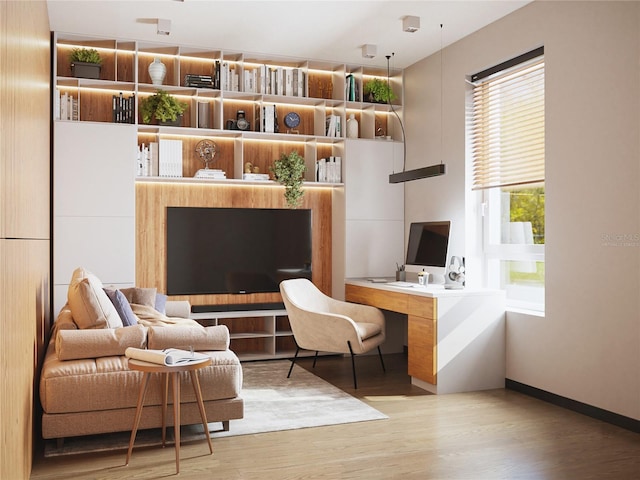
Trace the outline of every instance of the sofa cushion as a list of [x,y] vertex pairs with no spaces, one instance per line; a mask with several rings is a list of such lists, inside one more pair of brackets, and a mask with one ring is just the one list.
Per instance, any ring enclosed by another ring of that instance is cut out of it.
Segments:
[[[94,412],[99,416],[101,410],[109,410],[125,408],[135,409],[142,376],[142,372],[130,370],[126,356],[114,356],[66,361],[60,361],[55,354],[48,353],[45,359],[40,382],[40,399],[44,412],[48,414],[84,412]],[[207,352],[213,360],[213,364],[197,371],[204,402],[215,400],[230,399],[236,398],[241,392],[243,378],[241,365],[236,355],[230,350]],[[149,387],[145,399],[145,406],[162,404],[162,383],[154,376],[149,383]],[[196,401],[188,372],[181,372],[180,379],[182,387],[181,399],[183,403]]]
[[121,291],[126,297],[130,304],[135,304],[149,306],[155,308],[157,288],[149,288],[131,287],[122,289]]
[[110,356],[124,355],[125,350],[129,347],[144,348],[146,343],[146,329],[142,324],[114,329],[67,330],[59,330],[56,339],[56,352],[59,360],[66,360],[89,359]]
[[120,317],[124,326],[138,325],[138,319],[132,310],[129,302],[125,296],[120,290],[105,288],[104,290],[114,306]]
[[188,350],[192,347],[195,351],[216,351],[225,350],[229,348],[230,337],[228,328],[224,325],[204,327],[199,325],[194,326],[175,326],[170,328],[150,326],[148,332],[148,348],[161,350],[167,348],[176,348]]
[[82,268],[79,268],[74,271],[68,291],[68,301],[73,317],[74,321],[80,329],[101,328],[115,328],[123,326],[122,321],[115,308],[104,291],[101,281],[94,275],[90,272]]

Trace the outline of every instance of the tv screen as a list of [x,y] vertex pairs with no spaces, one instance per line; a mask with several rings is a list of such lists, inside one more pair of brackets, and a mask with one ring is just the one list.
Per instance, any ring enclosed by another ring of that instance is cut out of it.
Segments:
[[445,267],[446,265],[448,243],[449,239],[450,221],[442,221],[440,222],[420,222],[411,224],[410,229],[408,242],[406,264],[413,265],[439,267]]
[[279,292],[279,282],[285,279],[301,277],[311,279],[312,243],[311,209],[271,209],[167,207],[167,249],[166,256],[167,294],[174,295]]

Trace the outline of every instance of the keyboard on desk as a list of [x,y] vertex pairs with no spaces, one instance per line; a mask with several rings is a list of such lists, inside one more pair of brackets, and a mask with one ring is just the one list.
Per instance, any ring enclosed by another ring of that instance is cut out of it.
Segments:
[[391,281],[386,283],[388,284],[388,285],[400,287],[413,287],[418,284],[404,281]]

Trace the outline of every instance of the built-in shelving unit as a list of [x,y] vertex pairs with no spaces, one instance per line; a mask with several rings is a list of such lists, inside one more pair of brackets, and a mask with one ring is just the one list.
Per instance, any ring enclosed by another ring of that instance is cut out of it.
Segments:
[[291,358],[295,352],[295,344],[289,323],[286,310],[281,310],[256,310],[220,312],[192,313],[190,318],[194,319],[204,326],[225,325],[230,329],[230,347],[243,361],[270,358]]
[[[97,233],[111,212],[93,208],[93,202],[76,202],[80,213],[64,211],[54,205],[54,244],[65,245],[72,231],[95,231],[96,242],[82,237],[82,248],[73,245],[54,251],[55,315],[64,302],[69,272],[76,266],[83,265],[115,285],[134,284],[166,290],[164,248],[166,235],[164,220],[166,206],[258,208],[284,208],[283,187],[272,181],[242,180],[248,162],[258,173],[269,173],[271,165],[284,153],[295,151],[306,159],[305,196],[302,207],[313,210],[314,282],[326,294],[332,294],[333,284],[341,284],[344,278],[346,165],[351,150],[360,164],[370,160],[393,158],[396,147],[402,147],[402,72],[356,65],[245,53],[216,49],[58,33],[53,33],[53,86],[55,94],[76,100],[72,120],[57,118],[58,104],[54,104],[55,163],[73,173],[73,184],[87,185],[87,196],[97,181],[106,203],[122,192],[135,193],[135,200],[121,200],[126,229],[118,225]],[[291,357],[296,348],[285,311],[247,311],[234,314],[198,314],[201,321],[229,326],[233,348],[243,360]],[[181,140],[182,152],[182,177],[135,176],[135,148],[164,140]],[[142,123],[140,101],[163,89],[188,105],[178,125],[168,126]],[[257,70],[294,70],[301,81],[295,91],[256,91],[244,77],[254,76]],[[74,78],[68,57],[73,48],[96,48],[102,57],[102,68],[98,79]],[[277,292],[268,294],[175,296],[190,301],[192,305],[275,302],[282,300]],[[221,65],[239,75],[238,87],[196,88],[186,85],[185,75],[213,75]],[[206,138],[218,146],[211,168],[223,170],[227,179],[216,180],[193,177],[204,166],[196,151],[196,144]],[[387,80],[398,99],[391,105],[364,101],[363,88],[373,77]],[[341,157],[342,180],[335,183],[317,182],[315,173],[318,160],[330,157]],[[257,132],[254,127],[262,107],[275,105],[278,133]],[[121,96],[132,101],[131,125],[114,123],[113,101]],[[161,86],[153,84],[147,68],[158,57],[166,67],[166,76]],[[114,161],[103,144],[123,144],[126,154],[119,154],[118,174],[110,167]],[[54,192],[73,194],[68,175],[54,175]],[[237,110],[243,110],[251,127],[247,130],[229,129],[228,120],[236,120]],[[359,123],[359,139],[345,139],[347,120],[352,113]],[[342,128],[334,137],[326,133],[328,115],[336,116]],[[287,128],[283,117],[294,111],[301,120],[296,128]],[[358,189],[366,189],[367,175],[353,181],[358,174],[351,169],[351,180]],[[76,134],[91,144],[79,150],[72,140]],[[87,170],[87,156],[95,167]],[[135,216],[129,212],[134,202]],[[354,148],[355,141],[364,148]],[[347,84],[354,85],[348,94]]]
[[[401,115],[402,72],[396,70],[387,78],[387,72],[379,68],[260,55],[211,49],[54,33],[54,78],[56,91],[77,101],[77,120],[83,122],[113,122],[112,106],[114,95],[134,98],[134,122],[138,129],[138,144],[149,144],[162,138],[183,140],[183,176],[192,176],[204,165],[194,151],[196,142],[205,138],[215,141],[219,148],[212,166],[225,171],[227,178],[242,179],[245,163],[249,162],[262,173],[268,173],[270,165],[282,154],[296,150],[307,162],[306,181],[315,180],[315,164],[318,159],[337,156],[345,160],[344,142],[347,120],[352,113],[359,122],[359,138],[402,141],[402,134],[396,113]],[[140,101],[160,89],[167,91],[188,105],[177,127],[144,124],[139,113]],[[254,72],[264,66],[268,69],[297,71],[303,80],[295,95],[266,93],[245,83],[244,78],[254,78]],[[72,49],[80,47],[97,49],[103,60],[99,79],[76,78],[72,76],[69,58]],[[215,75],[217,65],[222,65],[238,74],[238,87],[223,85],[220,89],[185,87],[186,75]],[[364,85],[372,78],[386,78],[398,98],[392,105],[363,102]],[[264,133],[255,130],[259,108],[265,105],[275,105],[279,133]],[[162,86],[153,85],[147,69],[156,57],[164,62],[167,72]],[[250,130],[231,130],[226,128],[229,120],[236,120],[237,110],[243,110],[250,125]],[[326,136],[326,120],[328,115],[336,115],[343,128],[337,136]],[[294,129],[288,129],[283,120],[288,112],[294,112],[300,116],[300,124]],[[348,75],[353,78],[355,94],[346,93]],[[200,103],[207,104],[207,108],[198,109]]]

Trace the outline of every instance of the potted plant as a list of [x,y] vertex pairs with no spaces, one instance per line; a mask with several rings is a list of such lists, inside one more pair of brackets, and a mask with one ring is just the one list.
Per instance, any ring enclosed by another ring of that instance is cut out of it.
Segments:
[[396,99],[397,97],[387,81],[378,78],[374,78],[364,85],[365,101],[371,101],[379,103],[388,103]]
[[70,63],[73,77],[82,78],[99,79],[100,77],[101,66],[102,60],[99,53],[96,49],[84,48],[74,48],[70,55]]
[[290,208],[297,208],[300,204],[303,198],[304,192],[301,188],[303,181],[303,175],[305,171],[305,162],[303,157],[293,150],[290,154],[282,153],[279,160],[276,160],[270,170],[274,175],[276,181],[285,186],[285,191],[284,195],[287,203]]
[[162,90],[158,90],[155,94],[141,100],[140,105],[140,109],[143,123],[149,124],[156,119],[160,125],[179,125],[181,116],[188,106],[187,103],[179,101],[173,96]]

